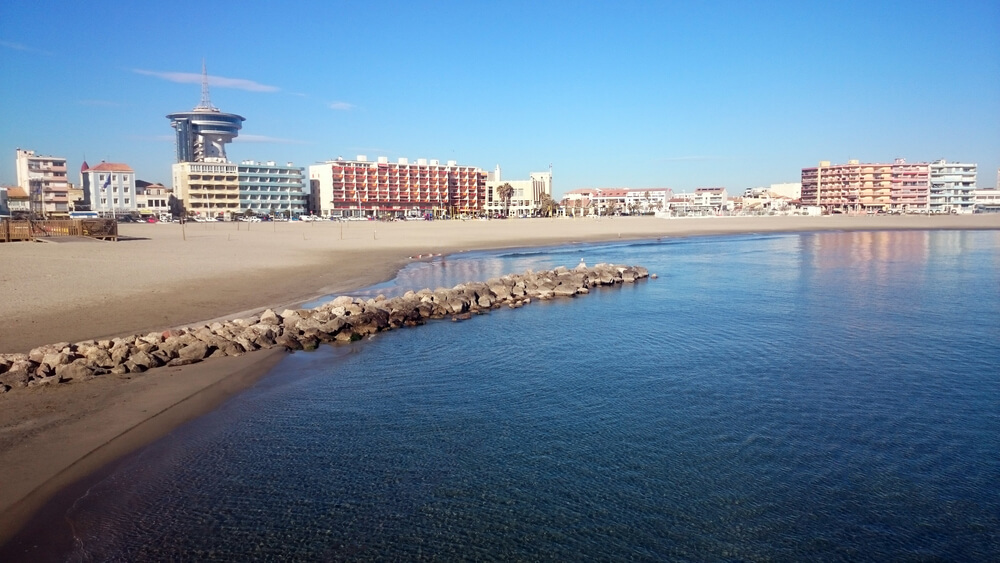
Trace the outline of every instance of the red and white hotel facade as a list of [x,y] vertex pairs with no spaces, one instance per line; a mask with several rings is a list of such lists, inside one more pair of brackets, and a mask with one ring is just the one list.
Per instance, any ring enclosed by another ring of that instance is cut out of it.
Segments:
[[478,167],[458,165],[454,160],[443,164],[436,160],[417,159],[414,164],[404,157],[393,163],[383,156],[371,162],[362,154],[354,160],[337,159],[310,166],[309,171],[310,184],[318,213],[325,217],[357,217],[391,215],[396,216],[416,216],[430,214],[435,216],[479,213],[485,208],[487,173]]

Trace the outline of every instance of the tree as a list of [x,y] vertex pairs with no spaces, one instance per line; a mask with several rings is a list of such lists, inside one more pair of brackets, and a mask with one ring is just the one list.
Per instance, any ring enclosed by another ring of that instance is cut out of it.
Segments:
[[540,214],[549,217],[559,212],[560,205],[547,193],[542,193],[539,200],[539,207],[538,207]]
[[500,202],[504,207],[504,215],[507,216],[509,212],[509,208],[514,189],[509,183],[504,183],[504,184],[496,188],[496,194]]
[[605,216],[609,216],[616,213],[618,209],[618,203],[615,201],[611,201],[607,204]]
[[174,195],[170,195],[168,202],[168,208],[172,217],[172,218],[179,219],[186,215],[186,210],[183,204],[183,202]]
[[651,195],[650,191],[646,190],[643,195],[644,196],[645,204],[645,211],[648,212],[650,207]]

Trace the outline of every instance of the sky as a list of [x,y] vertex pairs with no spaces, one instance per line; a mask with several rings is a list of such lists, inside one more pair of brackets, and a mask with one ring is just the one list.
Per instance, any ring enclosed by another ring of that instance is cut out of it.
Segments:
[[552,169],[554,194],[585,187],[669,187],[677,191],[720,185],[732,192],[773,183],[800,181],[801,170],[822,160],[876,162],[949,160],[979,164],[979,187],[995,187],[1000,159],[1000,0],[936,2],[557,1],[317,2],[280,3],[255,1],[85,2],[6,0],[0,4],[0,156],[0,185],[15,184],[15,148],[67,158],[71,183],[85,158],[92,167],[103,160],[130,164],[140,179],[169,185],[175,151],[167,113],[190,110],[199,103],[202,60],[207,65],[213,105],[246,118],[241,134],[227,149],[229,160],[290,161],[303,167],[339,156],[453,160],[490,171],[499,163],[506,179],[527,179],[529,172]]

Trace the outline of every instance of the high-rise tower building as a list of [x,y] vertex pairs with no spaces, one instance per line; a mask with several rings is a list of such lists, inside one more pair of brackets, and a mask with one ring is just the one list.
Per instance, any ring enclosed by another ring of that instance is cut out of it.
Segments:
[[210,103],[207,73],[203,62],[202,76],[202,93],[201,102],[191,111],[174,113],[167,115],[176,131],[176,162],[204,162],[223,163],[227,162],[225,146],[237,136],[245,118],[239,115],[222,112]]

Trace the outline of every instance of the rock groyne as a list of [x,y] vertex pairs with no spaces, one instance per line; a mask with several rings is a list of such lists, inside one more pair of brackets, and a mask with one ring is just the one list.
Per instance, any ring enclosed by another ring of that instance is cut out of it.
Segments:
[[430,319],[462,320],[499,307],[520,307],[533,301],[586,294],[593,287],[630,283],[649,277],[645,267],[601,264],[588,268],[582,264],[572,269],[561,267],[546,271],[507,275],[485,281],[460,284],[452,288],[425,289],[390,298],[380,296],[365,300],[343,296],[313,309],[285,309],[280,314],[268,308],[259,315],[186,328],[101,340],[90,340],[74,343],[63,342],[38,347],[25,354],[0,354],[0,394],[16,387],[28,387],[83,380],[107,374],[136,374],[164,366],[183,366],[215,357],[239,355],[262,349],[282,347],[288,350],[311,350],[326,342],[351,342],[385,330],[423,324]]

